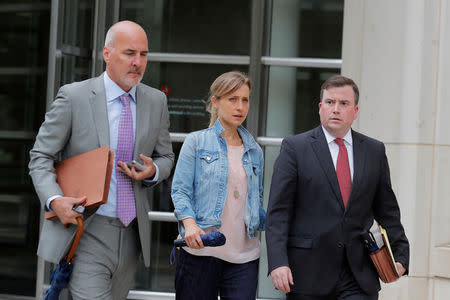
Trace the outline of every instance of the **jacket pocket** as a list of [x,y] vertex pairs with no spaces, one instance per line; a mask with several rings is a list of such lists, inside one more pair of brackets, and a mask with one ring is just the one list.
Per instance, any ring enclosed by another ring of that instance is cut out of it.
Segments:
[[210,164],[217,160],[219,158],[219,154],[218,151],[212,151],[201,149],[199,150],[198,151],[198,156],[201,161],[207,163],[205,164]]
[[311,238],[289,238],[288,243],[288,247],[304,248],[307,249],[313,248],[314,244],[314,240]]

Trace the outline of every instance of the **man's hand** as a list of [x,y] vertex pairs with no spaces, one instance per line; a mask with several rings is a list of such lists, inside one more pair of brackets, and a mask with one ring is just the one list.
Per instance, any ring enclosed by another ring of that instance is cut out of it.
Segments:
[[70,223],[77,224],[76,217],[82,217],[82,214],[76,212],[73,209],[74,206],[84,204],[88,198],[85,196],[80,198],[67,197],[63,197],[57,198],[52,201],[50,205],[53,211],[55,212],[61,223],[65,225]]
[[156,168],[153,162],[153,159],[142,154],[138,155],[143,162],[145,167],[145,170],[141,171],[137,171],[134,167],[130,168],[127,166],[126,162],[118,161],[118,165],[116,169],[117,170],[125,174],[135,180],[138,181],[145,179],[150,178],[154,176],[156,172]]
[[396,269],[397,267],[399,277],[402,277],[403,275],[406,271],[406,270],[401,263],[397,262],[396,263]]
[[275,269],[270,273],[273,284],[275,288],[285,293],[289,293],[290,291],[290,285],[294,285],[293,278],[290,268],[286,266],[282,266]]
[[188,247],[195,249],[199,249],[204,248],[204,246],[200,236],[206,234],[202,229],[198,226],[193,218],[189,218],[182,220],[182,221],[185,228],[185,236],[184,238]]

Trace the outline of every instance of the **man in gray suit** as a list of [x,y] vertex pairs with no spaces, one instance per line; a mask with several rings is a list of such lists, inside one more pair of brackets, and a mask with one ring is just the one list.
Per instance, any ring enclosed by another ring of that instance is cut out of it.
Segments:
[[[97,209],[84,211],[85,230],[76,252],[74,268],[68,287],[73,299],[125,299],[132,284],[139,256],[143,255],[144,263],[148,268],[150,261],[150,225],[148,217],[149,206],[146,189],[169,177],[174,160],[169,133],[169,119],[166,97],[162,92],[140,83],[147,64],[148,43],[146,33],[138,24],[128,21],[122,21],[112,26],[106,36],[103,54],[107,69],[101,76],[61,87],[37,135],[35,144],[30,153],[30,172],[35,188],[44,208],[55,212],[60,221],[44,221],[37,254],[49,262],[57,263],[67,253],[77,227],[64,228],[63,224],[76,223],[76,217],[81,215],[71,209],[86,199],[64,196],[57,182],[53,165],[56,160],[68,158],[107,145],[115,152],[115,168],[111,178],[108,202]],[[141,160],[145,168],[141,171],[128,167],[126,163],[129,159]]]

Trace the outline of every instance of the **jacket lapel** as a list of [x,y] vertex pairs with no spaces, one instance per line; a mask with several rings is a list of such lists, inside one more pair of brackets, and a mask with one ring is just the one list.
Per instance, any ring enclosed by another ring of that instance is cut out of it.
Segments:
[[106,97],[103,78],[103,74],[94,80],[94,84],[90,98],[90,103],[94,118],[94,122],[98,137],[99,141],[100,147],[105,146],[110,144],[108,116],[107,114]]
[[353,150],[353,166],[354,170],[351,193],[348,200],[347,209],[351,205],[353,200],[356,196],[359,188],[361,186],[362,178],[364,171],[367,153],[366,148],[365,150],[364,136],[363,136],[352,130]]
[[134,159],[138,159],[141,152],[143,152],[144,143],[146,142],[146,134],[150,131],[149,124],[150,124],[149,120],[151,111],[150,108],[150,102],[146,97],[144,90],[138,85],[136,89],[136,112],[137,110],[136,125],[135,145],[134,152]]
[[338,202],[343,211],[344,207],[337,178],[336,172],[334,166],[329,148],[324,134],[320,125],[313,131],[312,138],[313,140],[311,144],[317,158],[330,184]]

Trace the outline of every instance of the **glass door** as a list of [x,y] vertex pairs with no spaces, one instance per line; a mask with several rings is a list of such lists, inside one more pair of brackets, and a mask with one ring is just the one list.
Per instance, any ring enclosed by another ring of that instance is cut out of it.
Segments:
[[74,1],[62,0],[62,1],[52,1],[52,18],[49,55],[49,66],[47,100],[48,106],[52,101],[58,89],[65,84],[86,79],[90,77],[92,71],[93,39],[94,33],[92,29],[95,21],[94,15],[95,11],[95,2],[87,0]]
[[43,114],[45,110],[45,89],[47,78],[48,39],[50,12],[50,0],[19,0],[0,4],[0,192],[0,294],[9,294],[27,296],[34,296],[35,289],[37,261],[36,254],[40,208],[39,201],[35,195],[28,172],[29,151],[33,144],[36,132],[43,119]]

